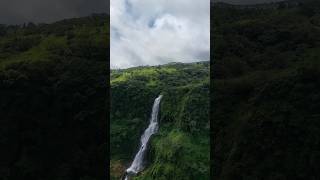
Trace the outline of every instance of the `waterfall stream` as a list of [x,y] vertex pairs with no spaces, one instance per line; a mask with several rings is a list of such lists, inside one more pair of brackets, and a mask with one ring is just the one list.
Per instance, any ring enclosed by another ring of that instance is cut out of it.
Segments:
[[161,102],[162,95],[161,95],[155,99],[152,110],[150,121],[148,128],[146,129],[141,137],[140,141],[141,143],[140,148],[135,157],[131,165],[126,171],[127,176],[126,174],[125,180],[127,180],[129,179],[131,175],[135,175],[140,172],[143,168],[144,156],[146,152],[147,145],[149,141],[150,137],[158,131],[158,115],[160,104],[160,100]]

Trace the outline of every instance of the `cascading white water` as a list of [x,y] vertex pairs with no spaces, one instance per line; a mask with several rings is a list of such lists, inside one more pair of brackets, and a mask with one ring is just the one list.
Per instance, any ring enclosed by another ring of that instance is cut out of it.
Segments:
[[[160,95],[160,96],[156,98],[153,105],[152,112],[150,120],[150,123],[148,127],[144,132],[140,139],[141,143],[140,148],[133,161],[131,165],[126,171],[126,173],[130,175],[139,173],[144,167],[143,166],[144,157],[146,150],[147,145],[150,138],[150,137],[158,131],[158,115],[160,104],[160,100],[161,102],[162,95]],[[127,174],[125,180],[128,180],[128,176]]]

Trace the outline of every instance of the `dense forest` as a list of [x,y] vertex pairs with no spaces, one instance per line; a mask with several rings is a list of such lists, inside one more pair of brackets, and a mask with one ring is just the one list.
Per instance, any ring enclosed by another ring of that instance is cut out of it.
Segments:
[[201,180],[208,180],[210,173],[210,137],[209,132],[210,128],[209,117],[209,62],[199,62],[190,64],[176,63],[171,63],[166,65],[145,67],[138,67],[121,70],[112,70],[111,75],[111,100],[110,123],[110,161],[111,179],[115,180],[119,180],[129,166],[138,150],[140,143],[140,137],[145,129],[148,125],[154,99],[160,94],[163,95],[160,108],[159,128],[159,132],[152,136],[148,150],[146,168],[137,176],[132,179],[139,180],[148,180],[152,179],[163,180],[173,179],[190,180],[196,179]]
[[107,150],[106,127],[106,106],[108,74],[109,30],[109,16],[104,14],[95,14],[89,17],[70,19],[61,21],[51,24],[36,24],[30,23],[17,26],[0,25],[0,142],[1,152],[0,169],[0,180],[8,179],[61,180],[84,180],[105,179],[107,175],[106,166],[108,162],[106,154]]
[[213,57],[211,63],[211,116],[213,138],[212,145],[212,179],[221,180],[253,180],[262,179],[266,180],[319,179],[320,175],[319,171],[320,155],[319,149],[320,137],[320,60],[320,1],[304,0],[306,1],[287,1],[271,5],[251,6],[233,6],[222,3],[216,3],[211,8],[212,12],[211,17],[212,50]]

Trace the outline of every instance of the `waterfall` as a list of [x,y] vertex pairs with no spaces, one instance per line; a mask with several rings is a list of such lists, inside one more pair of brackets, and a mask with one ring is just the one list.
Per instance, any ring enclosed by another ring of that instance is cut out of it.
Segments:
[[140,148],[135,157],[130,167],[126,170],[126,175],[127,173],[125,180],[128,180],[130,175],[134,175],[138,173],[144,168],[143,166],[144,156],[146,152],[147,145],[150,138],[150,137],[158,131],[158,115],[160,104],[160,100],[161,102],[162,95],[161,95],[155,99],[152,110],[150,121],[148,128],[146,129],[141,137],[140,141],[141,143]]

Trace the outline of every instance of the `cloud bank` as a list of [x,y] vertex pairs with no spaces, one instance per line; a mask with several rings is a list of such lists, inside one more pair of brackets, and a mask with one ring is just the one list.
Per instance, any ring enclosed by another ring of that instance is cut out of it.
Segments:
[[111,52],[111,68],[125,68],[143,65],[153,65],[164,64],[170,62],[189,62],[209,60],[210,46],[210,0],[176,0],[172,1],[168,0],[113,0],[110,2],[111,34],[111,40],[110,44]]

